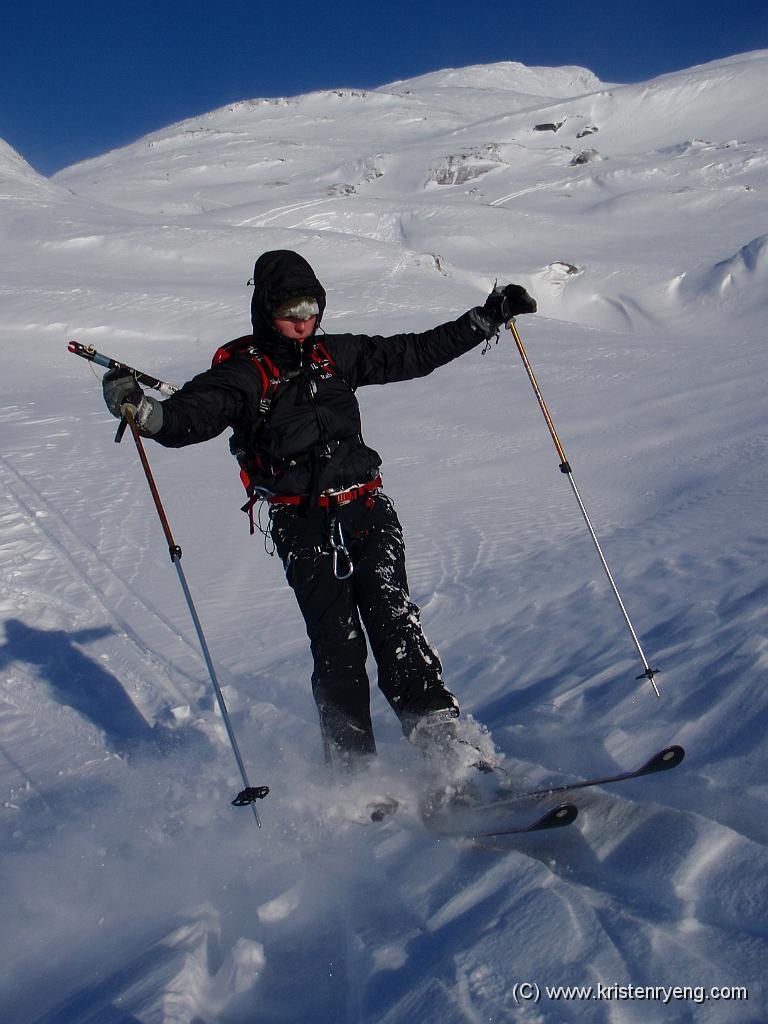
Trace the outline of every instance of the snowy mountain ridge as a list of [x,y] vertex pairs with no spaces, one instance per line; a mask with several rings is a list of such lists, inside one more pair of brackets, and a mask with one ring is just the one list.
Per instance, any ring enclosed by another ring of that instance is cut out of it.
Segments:
[[[762,51],[636,85],[613,87],[510,112],[507,92],[494,91],[495,102],[482,100],[479,120],[475,81],[497,81],[497,69],[519,81],[518,66],[441,73],[400,84],[400,91],[316,93],[294,100],[238,104],[180,124],[121,150],[62,172],[55,179],[82,196],[157,215],[200,217],[223,228],[256,226],[339,233],[371,241],[369,248],[404,243],[416,259],[430,259],[446,273],[464,280],[482,267],[488,280],[497,272],[472,243],[467,265],[467,229],[492,236],[504,222],[516,239],[510,255],[523,282],[536,288],[546,314],[621,330],[653,317],[651,307],[679,294],[671,286],[682,274],[704,274],[750,241],[758,185],[764,174],[762,94],[768,56]],[[552,233],[536,223],[541,198],[550,203],[553,196],[569,202],[572,214],[557,226],[558,259],[552,259]],[[657,237],[657,266],[639,268],[630,261],[637,231]],[[709,197],[731,198],[730,208],[714,230],[705,220]],[[551,79],[529,70],[539,89],[552,88]],[[558,69],[560,90],[573,79],[573,69]],[[716,89],[727,89],[728,104],[711,102]],[[585,72],[578,86],[602,84]],[[601,250],[595,265],[590,249],[594,239]],[[611,276],[612,291],[605,295],[600,284]],[[563,277],[561,265],[583,271]],[[692,308],[667,310],[691,318]],[[616,278],[623,264],[630,270],[623,281]],[[701,212],[700,231],[688,226]]]
[[[246,1024],[308,1019],[313,1024],[463,1024],[484,1020],[754,1024],[765,1019],[766,890],[766,491],[765,348],[768,200],[768,51],[755,51],[632,85],[601,83],[589,70],[505,64],[440,71],[372,90],[326,90],[297,98],[243,101],[179,123],[45,180],[8,146],[0,144],[0,388],[0,751],[3,914],[0,1016],[17,1024]],[[175,574],[131,443],[117,444],[96,376],[65,350],[70,337],[178,384],[207,367],[218,344],[248,331],[249,274],[258,253],[286,246],[308,257],[328,290],[327,329],[387,333],[428,328],[482,301],[495,278],[524,283],[541,307],[518,324],[588,507],[662,690],[656,699],[640,670],[509,334],[420,381],[359,391],[367,439],[384,457],[384,479],[406,529],[411,590],[465,713],[484,723],[520,788],[630,768],[667,743],[683,743],[688,757],[673,773],[579,796],[580,818],[567,830],[482,847],[427,835],[415,814],[419,763],[378,692],[372,706],[381,755],[369,781],[345,790],[324,775],[309,684],[311,664],[303,626],[280,567],[248,533],[240,483],[224,437],[177,452],[146,444],[253,782],[271,786],[258,832],[249,813],[229,807],[239,782]],[[603,984],[690,989],[676,998],[557,1000],[545,986]],[[387,826],[367,829],[344,822],[344,804],[372,790],[396,793],[404,807]],[[539,985],[540,1002],[519,1006],[519,983]]]

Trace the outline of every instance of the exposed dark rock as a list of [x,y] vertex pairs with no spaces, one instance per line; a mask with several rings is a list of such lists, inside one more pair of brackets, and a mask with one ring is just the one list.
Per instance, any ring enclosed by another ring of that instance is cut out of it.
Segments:
[[554,261],[548,265],[549,269],[566,276],[571,276],[580,273],[582,268],[580,268],[564,261]]
[[443,258],[438,254],[430,254],[434,262],[435,269],[439,271],[443,276],[448,276],[448,272],[444,269]]
[[570,164],[572,166],[576,166],[595,161],[599,161],[603,159],[596,149],[589,149],[582,151],[571,159]]
[[565,124],[565,120],[555,123],[543,123],[535,125],[533,130],[541,132],[546,131],[556,132]]
[[500,155],[500,146],[492,143],[485,146],[458,154],[448,156],[438,167],[431,170],[426,183],[433,182],[439,185],[460,185],[489,172],[497,167],[503,162]]
[[598,132],[599,128],[596,126],[586,126],[584,129],[577,133],[576,138],[579,139],[590,135]]

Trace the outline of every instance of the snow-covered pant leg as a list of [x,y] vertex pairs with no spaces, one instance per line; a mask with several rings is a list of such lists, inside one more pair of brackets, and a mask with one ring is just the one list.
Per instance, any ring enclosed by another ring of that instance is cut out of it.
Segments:
[[359,754],[375,754],[375,747],[370,712],[370,690],[366,667],[367,648],[350,581],[336,579],[328,543],[328,515],[325,509],[298,510],[292,507],[281,507],[273,512],[272,535],[306,624],[314,662],[312,689],[318,709],[326,759],[332,761]]
[[380,493],[367,502],[359,501],[350,506],[348,533],[352,535],[354,543],[351,549],[355,563],[353,582],[356,600],[378,668],[378,686],[400,718],[421,708],[431,700],[452,699],[445,689],[441,678],[442,668],[437,652],[428,643],[421,626],[419,609],[409,596],[402,528],[391,500]]
[[[454,697],[444,688],[440,659],[423,634],[418,607],[409,597],[402,529],[391,500],[380,493],[333,509],[278,507],[273,511],[272,535],[304,618],[314,660],[312,684],[327,756],[375,753],[375,746],[370,715],[369,683],[365,667],[367,651],[361,618],[377,665],[379,687],[399,717],[407,734],[418,717],[441,709],[458,709]],[[347,580],[336,579],[329,540],[331,522],[336,517],[355,569]]]

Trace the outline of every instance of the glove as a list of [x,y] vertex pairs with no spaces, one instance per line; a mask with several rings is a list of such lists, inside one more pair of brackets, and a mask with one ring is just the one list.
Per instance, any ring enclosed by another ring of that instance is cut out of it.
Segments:
[[154,435],[161,429],[163,420],[162,404],[151,397],[146,396],[131,372],[120,367],[109,370],[104,376],[102,384],[105,402],[111,414],[117,418],[124,418],[126,408],[130,410],[141,432],[147,435]]
[[537,303],[526,291],[521,285],[509,284],[505,286],[495,286],[482,307],[481,312],[485,319],[497,327],[507,323],[512,317],[522,314],[537,312]]

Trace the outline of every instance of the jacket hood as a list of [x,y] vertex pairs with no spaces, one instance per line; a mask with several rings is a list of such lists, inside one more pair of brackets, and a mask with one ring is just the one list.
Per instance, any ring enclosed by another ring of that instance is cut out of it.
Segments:
[[269,337],[274,331],[272,320],[275,310],[288,300],[308,296],[316,299],[319,309],[317,324],[321,322],[326,302],[326,294],[309,263],[299,253],[289,250],[274,250],[262,254],[255,263],[253,275],[254,289],[251,305],[251,319],[254,336]]

